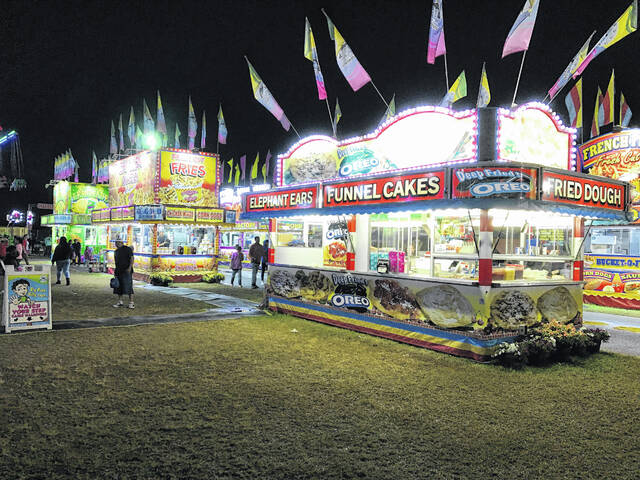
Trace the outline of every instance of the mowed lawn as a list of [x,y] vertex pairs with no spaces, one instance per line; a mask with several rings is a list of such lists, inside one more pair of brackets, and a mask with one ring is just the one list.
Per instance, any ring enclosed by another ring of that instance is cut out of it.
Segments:
[[409,479],[416,478],[637,479],[640,471],[640,359],[603,353],[572,364],[512,371],[286,316],[277,315],[220,321],[0,335],[0,478],[147,479],[202,479],[225,478],[269,479],[344,478]]
[[[122,317],[142,315],[167,315],[198,312],[203,312],[213,307],[205,303],[192,299],[150,290],[144,288],[142,283],[134,282],[134,297],[135,309],[113,307],[118,298],[109,286],[112,276],[100,273],[88,273],[85,268],[80,268],[73,267],[71,273],[71,285],[67,286],[63,278],[61,285],[52,284],[53,324],[68,320],[78,320]],[[128,306],[128,297],[124,296],[123,300]],[[52,283],[55,283],[55,270],[52,277]]]

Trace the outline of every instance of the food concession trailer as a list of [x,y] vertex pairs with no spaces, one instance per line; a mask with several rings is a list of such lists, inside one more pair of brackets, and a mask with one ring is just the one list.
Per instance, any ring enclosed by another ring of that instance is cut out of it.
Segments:
[[271,310],[479,360],[488,359],[498,343],[512,340],[521,330],[552,320],[582,323],[582,248],[585,219],[623,219],[627,211],[629,186],[623,182],[593,177],[575,172],[575,131],[564,127],[556,115],[541,104],[527,104],[513,111],[493,108],[456,112],[438,107],[422,107],[400,113],[367,137],[339,141],[319,135],[301,140],[278,160],[276,176],[280,187],[266,192],[244,194],[242,220],[269,219],[270,236],[275,240],[270,255],[268,298]]

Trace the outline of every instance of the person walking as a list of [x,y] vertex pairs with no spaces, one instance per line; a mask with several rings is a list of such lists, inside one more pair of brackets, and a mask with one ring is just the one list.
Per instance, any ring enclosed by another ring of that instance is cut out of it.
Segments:
[[76,239],[73,244],[73,248],[75,255],[75,261],[76,265],[80,265],[82,263],[81,259],[81,243]]
[[49,257],[51,254],[52,239],[50,235],[46,237],[45,237],[44,241],[45,249],[45,256]]
[[113,289],[115,294],[118,295],[118,302],[112,306],[117,308],[124,306],[122,295],[128,295],[129,299],[128,309],[134,309],[133,294],[134,294],[132,280],[134,257],[133,250],[128,246],[126,246],[122,240],[118,239],[115,241],[116,249],[114,254],[115,266],[114,276],[118,279],[119,286]]
[[261,262],[264,255],[264,250],[263,245],[260,244],[260,237],[255,235],[254,239],[255,243],[250,246],[249,253],[249,257],[252,267],[252,289],[257,289],[258,287],[256,283],[257,281],[257,273],[260,267]]
[[66,285],[70,285],[70,275],[69,268],[72,251],[71,246],[67,241],[66,236],[61,236],[58,244],[55,249],[51,259],[51,263],[56,265],[56,277],[57,279],[56,284],[61,284],[61,273],[64,273],[66,280]]
[[263,244],[264,254],[262,258],[261,269],[261,280],[264,285],[264,279],[265,273],[268,269],[268,260],[269,240],[267,239],[266,238]]
[[232,254],[230,260],[230,267],[232,270],[231,285],[233,286],[236,275],[238,274],[239,280],[239,286],[242,287],[242,264],[244,257],[241,246],[236,244],[235,250]]
[[21,237],[15,237],[14,239],[16,251],[17,251],[17,257],[18,263],[19,265],[21,261],[24,261],[27,265],[29,264],[25,246],[24,245],[23,238]]

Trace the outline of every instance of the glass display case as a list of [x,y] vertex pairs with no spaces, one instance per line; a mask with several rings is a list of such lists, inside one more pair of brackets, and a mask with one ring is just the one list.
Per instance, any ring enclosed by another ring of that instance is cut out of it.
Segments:
[[564,281],[572,279],[572,264],[574,255],[572,251],[573,225],[573,218],[553,213],[511,210],[490,210],[493,229],[493,260],[492,277],[494,281],[544,281],[555,280]]

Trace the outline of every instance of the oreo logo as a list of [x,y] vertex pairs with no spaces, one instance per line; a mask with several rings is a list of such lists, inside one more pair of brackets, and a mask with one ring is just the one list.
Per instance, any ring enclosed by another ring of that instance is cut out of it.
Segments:
[[349,308],[361,313],[366,312],[370,306],[370,302],[367,296],[367,291],[366,286],[355,284],[347,284],[343,285],[338,285],[335,290],[335,292],[330,301],[333,306],[340,308]]
[[368,173],[380,164],[379,160],[376,158],[371,150],[365,149],[364,150],[358,151],[348,155],[342,160],[339,171],[340,176],[346,177],[352,175]]
[[473,196],[478,197],[503,194],[520,193],[526,193],[530,192],[530,185],[526,183],[512,182],[488,182],[486,183],[478,183],[470,187],[469,191]]

